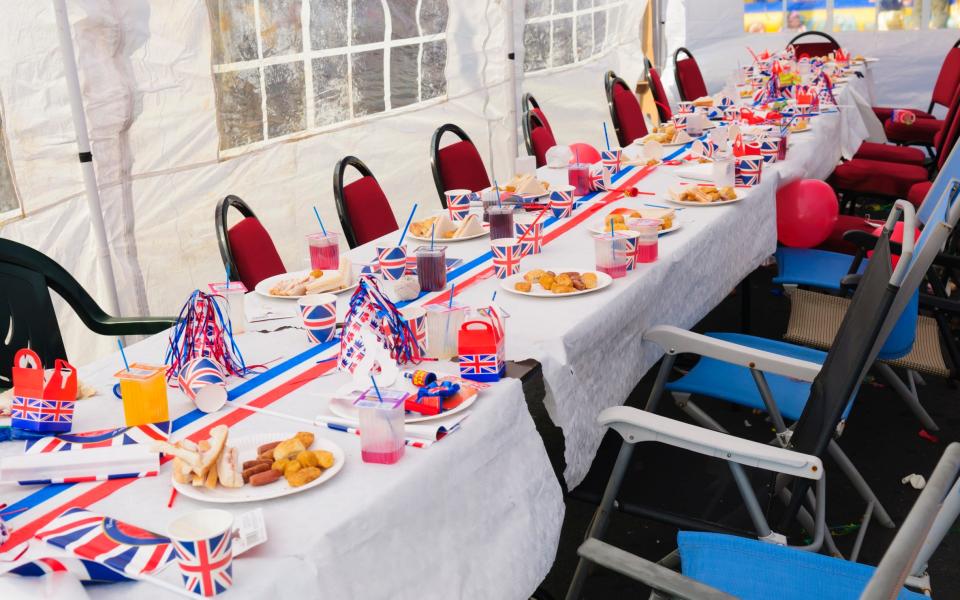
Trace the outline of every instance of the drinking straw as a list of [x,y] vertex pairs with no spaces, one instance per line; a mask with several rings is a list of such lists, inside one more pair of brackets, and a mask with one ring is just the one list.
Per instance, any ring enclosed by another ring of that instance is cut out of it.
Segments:
[[229,262],[228,262],[225,267],[225,273],[226,289],[229,289],[230,281],[230,267]]
[[610,220],[610,228],[611,238],[615,237],[614,236],[614,220],[612,217]]
[[608,130],[606,122],[604,120],[603,124],[603,128],[606,146],[608,151],[611,151],[611,148],[608,135]]
[[411,222],[416,210],[418,205],[415,203],[412,208],[405,225],[402,231],[398,245],[398,246],[402,245],[409,226]]
[[494,178],[493,182],[494,186],[494,190],[496,194],[497,201],[498,207],[502,207],[499,189],[499,187],[495,178]]
[[174,502],[177,495],[177,489],[174,487],[171,488],[171,493],[167,504],[167,508],[172,508]]
[[451,318],[452,306],[455,294],[456,284],[454,281],[451,286],[450,296],[448,302],[448,308],[445,327],[445,331],[443,341],[445,345],[449,338],[449,331],[451,322]]
[[496,290],[492,293],[491,302],[493,302],[496,300],[497,292]]
[[327,233],[323,224],[323,222],[316,207],[317,206],[313,206],[313,211],[318,221],[322,231],[326,237]]
[[121,355],[124,364],[127,371],[131,370],[130,369],[124,349],[124,347],[121,340],[118,337],[117,342]]
[[431,227],[431,238],[430,249],[433,250],[434,248],[434,244],[435,232],[436,222],[434,222]]
[[452,307],[453,302],[455,293],[456,284],[455,282],[451,284],[451,288],[450,297],[448,303],[448,309],[451,309]]
[[379,400],[380,404],[384,403],[383,402],[382,396],[379,389],[374,376],[372,375],[371,374],[370,378],[376,394]]

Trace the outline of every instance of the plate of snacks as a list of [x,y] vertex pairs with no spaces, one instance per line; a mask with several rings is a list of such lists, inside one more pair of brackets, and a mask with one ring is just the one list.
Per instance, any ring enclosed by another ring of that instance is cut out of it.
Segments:
[[611,222],[615,231],[633,231],[634,220],[645,219],[658,219],[662,221],[659,235],[663,235],[679,229],[681,225],[674,209],[641,206],[636,208],[623,207],[614,209],[601,218],[592,220],[586,228],[593,233],[609,233],[611,228]]
[[230,437],[228,426],[221,425],[211,429],[209,438],[198,443],[183,439],[174,444],[164,442],[157,445],[161,451],[174,457],[172,468],[173,486],[179,493],[202,502],[219,503],[239,503],[265,500],[297,493],[316,487],[335,476],[343,466],[345,455],[341,447],[329,440],[318,438],[309,432],[261,433],[236,438]]
[[263,280],[255,286],[255,291],[262,296],[270,298],[293,299],[298,299],[310,294],[331,293],[336,294],[352,290],[358,286],[357,282],[352,275],[352,267],[350,261],[345,257],[341,257],[340,269],[336,271],[330,270],[307,270],[280,274]]
[[809,131],[812,129],[809,122],[809,118],[797,118],[793,123],[788,126],[790,133],[801,133]]
[[[415,424],[449,417],[465,411],[475,403],[478,397],[478,389],[470,385],[471,382],[452,376],[444,376],[438,381],[456,383],[460,386],[460,391],[453,395],[443,400],[442,411],[432,414],[428,411],[416,412],[418,395],[412,386],[406,401],[405,424]],[[359,409],[353,404],[355,395],[359,390],[348,392],[341,390],[338,394],[330,398],[328,406],[329,410],[333,415],[354,423],[359,424]],[[430,405],[429,398],[423,401]]]
[[636,139],[633,143],[637,145],[642,145],[649,141],[655,141],[665,147],[681,146],[690,142],[694,139],[684,131],[676,129],[674,124],[671,122],[663,124],[657,126],[654,131],[643,137]]
[[445,212],[421,221],[412,222],[408,231],[408,236],[419,241],[431,242],[431,230],[435,227],[434,235],[435,241],[444,243],[465,241],[488,235],[488,229],[483,227],[480,215],[475,213],[470,213],[462,220],[454,223]]
[[522,295],[544,298],[567,297],[585,294],[601,290],[609,286],[614,279],[605,273],[594,271],[558,270],[536,269],[514,275],[501,280],[501,287],[511,292]]
[[527,175],[516,175],[509,181],[506,184],[498,186],[500,190],[519,197],[525,201],[536,199],[544,196],[548,194],[550,190],[550,183],[538,180],[534,175],[525,174]]
[[699,184],[674,187],[669,189],[669,199],[674,203],[687,206],[716,206],[729,204],[739,201],[741,197],[734,187],[719,187],[708,184]]

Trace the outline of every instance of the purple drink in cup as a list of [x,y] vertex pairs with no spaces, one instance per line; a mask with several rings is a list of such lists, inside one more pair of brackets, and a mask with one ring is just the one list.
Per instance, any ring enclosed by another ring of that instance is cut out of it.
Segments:
[[421,246],[416,249],[417,276],[422,291],[440,291],[446,287],[447,279],[445,252],[446,246]]
[[514,219],[513,221],[514,206],[504,206],[491,206],[488,210],[490,229],[490,239],[507,238],[513,237],[514,233]]

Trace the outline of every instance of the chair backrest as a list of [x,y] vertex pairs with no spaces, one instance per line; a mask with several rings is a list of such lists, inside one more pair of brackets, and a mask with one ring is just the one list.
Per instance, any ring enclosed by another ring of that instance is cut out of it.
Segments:
[[675,52],[673,58],[675,81],[680,99],[684,101],[692,101],[708,94],[705,82],[698,64],[689,50],[681,46]]
[[[346,156],[334,166],[333,185],[335,204],[344,235],[350,248],[369,242],[398,229],[398,225],[388,200],[369,168],[359,159],[353,156]],[[348,167],[353,167],[362,177],[348,184],[344,185],[344,176]]]
[[[807,31],[797,35],[787,44],[793,46],[797,59],[805,55],[809,57],[820,57],[825,56],[841,48],[839,43],[830,35],[824,32],[818,31]],[[803,38],[815,38],[815,41],[808,40],[804,42],[799,42]]]
[[[446,208],[445,191],[455,189],[468,189],[475,192],[490,187],[490,180],[480,154],[467,134],[459,126],[447,123],[441,126],[433,134],[430,148],[433,177],[442,206]],[[446,132],[453,133],[461,140],[440,149],[441,139]]]
[[960,135],[960,86],[958,86],[956,92],[950,102],[949,109],[945,118],[943,127],[939,133],[939,137],[936,141],[935,151],[937,155],[937,165],[938,169],[942,169],[947,157],[950,154]]
[[9,239],[0,238],[0,389],[12,386],[11,373],[16,351],[29,346],[38,354],[45,368],[52,368],[56,359],[66,359],[67,357],[50,293],[51,289],[67,302],[88,328],[98,330],[98,321],[109,317],[72,275],[56,262],[39,251]]
[[524,112],[530,112],[537,115],[544,127],[549,131],[550,135],[555,137],[550,124],[539,104],[533,95],[529,92],[524,94],[522,102]]
[[936,105],[950,106],[954,96],[957,92],[958,85],[960,85],[960,40],[958,40],[948,52],[944,59],[934,87],[928,112],[933,110]]
[[[258,282],[269,277],[286,272],[284,265],[269,234],[246,203],[236,195],[228,195],[217,204],[215,215],[215,225],[221,257],[232,278],[239,278],[248,290],[253,290]],[[228,215],[230,208],[235,208],[244,218],[230,228],[228,224]]]
[[645,58],[645,64],[647,72],[647,76],[654,101],[657,107],[658,115],[661,123],[668,121],[672,118],[672,111],[669,104],[669,100],[657,69],[653,66],[649,59]]
[[545,156],[548,149],[556,145],[556,141],[548,127],[542,121],[538,115],[532,110],[528,110],[524,115],[523,124],[525,143],[529,154],[535,157],[537,168],[546,164],[546,160]]
[[629,145],[636,139],[646,136],[648,132],[639,100],[623,79],[617,77],[613,71],[608,71],[605,75],[605,90],[612,122],[620,146],[625,147]]

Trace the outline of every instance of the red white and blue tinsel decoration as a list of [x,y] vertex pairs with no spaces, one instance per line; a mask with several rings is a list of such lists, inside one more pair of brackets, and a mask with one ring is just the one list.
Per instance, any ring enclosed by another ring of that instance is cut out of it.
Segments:
[[357,289],[351,297],[349,309],[344,321],[339,361],[340,369],[352,371],[352,366],[362,359],[363,346],[360,335],[363,328],[374,332],[378,340],[389,352],[398,365],[421,362],[421,355],[416,337],[410,325],[402,316],[395,305],[385,296],[375,278],[364,274],[359,280]]
[[224,315],[215,299],[223,296],[207,294],[195,289],[181,310],[176,325],[171,331],[169,339],[169,347],[164,363],[168,365],[167,380],[176,379],[183,367],[192,360],[199,357],[211,358],[222,366],[227,375],[244,376],[250,372],[234,339],[229,315]]

